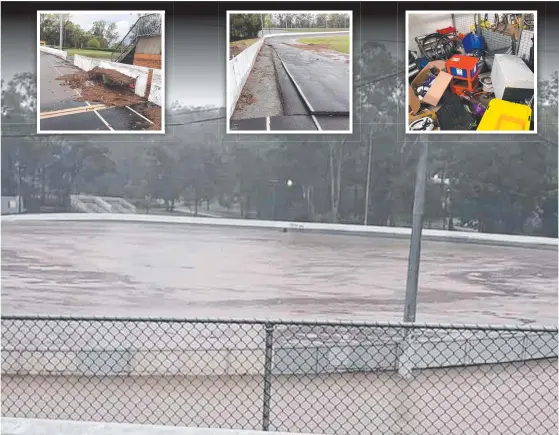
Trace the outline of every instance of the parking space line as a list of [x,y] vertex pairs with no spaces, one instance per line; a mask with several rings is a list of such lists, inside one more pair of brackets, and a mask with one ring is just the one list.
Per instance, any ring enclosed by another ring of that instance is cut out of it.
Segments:
[[134,113],[150,123],[150,124],[154,124],[154,122],[150,120],[146,117],[136,111],[128,106],[124,106],[128,109]]
[[[97,111],[98,110],[93,110],[93,113],[95,113],[99,119],[103,122],[110,131],[114,131],[114,130],[109,124]],[[59,76],[63,75],[53,63],[52,63],[48,57],[45,59],[52,65],[54,69],[58,72]],[[77,89],[73,89],[79,97],[82,97],[81,93]],[[88,101],[84,101],[84,102],[87,106],[91,106],[91,105]]]
[[311,115],[311,117],[314,123],[318,130],[318,131],[322,131],[322,129],[316,117],[314,116],[316,115]]

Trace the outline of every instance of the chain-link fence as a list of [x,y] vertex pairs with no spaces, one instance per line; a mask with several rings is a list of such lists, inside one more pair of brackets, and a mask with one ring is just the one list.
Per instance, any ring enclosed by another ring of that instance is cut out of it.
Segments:
[[465,326],[375,323],[371,324],[150,319],[124,319],[25,317],[2,318],[2,415],[6,417],[40,418],[268,430],[330,434],[557,434],[557,328]]

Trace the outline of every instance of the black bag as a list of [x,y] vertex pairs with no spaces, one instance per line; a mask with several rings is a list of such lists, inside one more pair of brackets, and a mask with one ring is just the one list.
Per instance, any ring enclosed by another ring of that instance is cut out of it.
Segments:
[[476,122],[474,118],[468,111],[464,105],[465,103],[461,98],[446,90],[439,102],[440,108],[436,113],[441,131],[465,131],[474,129],[476,125]]

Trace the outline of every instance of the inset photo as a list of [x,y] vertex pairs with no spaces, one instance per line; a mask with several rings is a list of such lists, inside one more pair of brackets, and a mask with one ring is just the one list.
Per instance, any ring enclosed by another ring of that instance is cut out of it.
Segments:
[[153,133],[164,134],[165,81],[164,70],[164,11],[85,11],[38,11],[37,16],[37,68],[38,76],[37,91],[38,97],[37,132],[50,134],[111,133]]
[[537,61],[537,11],[516,11],[477,13],[455,11],[437,12],[406,11],[406,40],[408,83],[406,87],[406,101],[408,108],[406,133],[536,133]]
[[352,91],[353,83],[352,52],[352,11],[307,12],[303,11],[260,12],[256,11],[227,11],[227,133],[330,133],[352,134]]

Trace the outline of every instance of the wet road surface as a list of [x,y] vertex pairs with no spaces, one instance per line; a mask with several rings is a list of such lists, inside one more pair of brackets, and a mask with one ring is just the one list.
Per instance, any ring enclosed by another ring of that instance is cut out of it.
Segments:
[[[326,52],[296,48],[302,45],[298,40],[312,36],[285,36],[270,38],[268,42],[272,45],[287,70],[312,108],[311,113],[316,114],[320,112],[349,113],[350,109],[350,56],[332,51]],[[321,38],[342,35],[348,35],[348,33],[327,35],[316,35],[316,38]]]
[[[297,41],[302,38],[308,38],[314,35],[284,35],[266,39],[243,90],[243,95],[250,95],[254,101],[250,104],[238,103],[230,121],[230,131],[321,131],[350,131],[350,84],[349,56],[332,50],[320,51],[298,48],[304,46]],[[282,114],[278,114],[277,107],[281,107]],[[315,35],[318,39],[326,35]]]
[[[146,130],[153,124],[137,113],[139,108],[132,106],[130,107],[113,107],[97,111],[93,111],[42,119],[40,121],[40,131],[113,131]],[[79,91],[72,89],[57,78],[63,75],[78,73],[80,69],[56,56],[42,52],[40,52],[40,113],[88,106],[88,103],[75,101],[79,96]]]
[[[286,233],[265,229],[201,227],[185,225],[100,222],[74,222],[22,223],[2,222],[2,314],[39,314],[255,318],[375,320],[401,320],[402,316],[409,243],[403,239],[293,232]],[[435,322],[514,324],[524,323],[557,324],[557,251],[444,242],[427,241],[423,244],[417,321]]]

